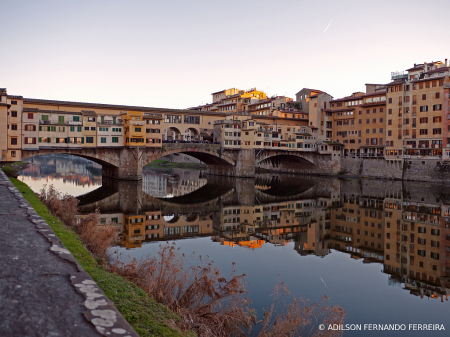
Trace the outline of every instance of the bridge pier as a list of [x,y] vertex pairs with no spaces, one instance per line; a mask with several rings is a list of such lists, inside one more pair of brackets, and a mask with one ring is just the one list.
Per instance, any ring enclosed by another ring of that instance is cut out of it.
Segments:
[[208,164],[208,172],[209,174],[226,176],[251,178],[255,177],[255,165],[256,167],[255,153],[253,149],[241,149],[239,150],[226,150],[232,153],[230,156],[233,158],[233,166],[225,165],[221,163],[216,163]]
[[143,149],[138,148],[134,148],[122,147],[118,153],[119,157],[119,163],[118,167],[110,165],[104,164],[102,166],[102,176],[112,178],[124,180],[142,180],[142,172],[143,164],[142,155]]

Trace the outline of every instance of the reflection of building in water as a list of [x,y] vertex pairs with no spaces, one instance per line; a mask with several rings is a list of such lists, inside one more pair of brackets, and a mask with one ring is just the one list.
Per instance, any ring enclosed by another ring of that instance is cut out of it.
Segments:
[[82,186],[101,185],[102,181],[101,170],[101,165],[95,163],[83,158],[71,156],[55,155],[46,155],[44,156],[40,156],[29,159],[30,165],[24,170],[19,173],[23,176],[30,177],[35,180],[42,179],[46,179],[50,181],[54,179],[63,179],[63,183],[71,183]]
[[193,170],[189,170],[173,169],[170,174],[157,172],[143,172],[143,191],[148,194],[155,197],[176,197],[191,193],[205,185],[206,185],[208,179],[200,177],[201,171]]
[[450,238],[447,234],[450,222],[444,206],[422,202],[405,201],[401,204],[401,199],[386,198],[385,203],[386,224],[384,272],[391,274],[405,284],[405,288],[415,295],[436,298],[447,299],[450,293],[449,284],[450,269],[448,267],[448,260],[450,256]]
[[167,196],[167,176],[162,174],[161,175],[157,174],[149,174],[143,173],[142,178],[142,187],[144,192],[150,195],[157,197],[163,197]]
[[160,211],[152,211],[140,214],[130,215],[124,215],[123,228],[121,238],[121,246],[128,248],[126,249],[141,247],[143,242],[158,240],[170,240],[203,235],[211,235],[213,232],[212,219],[212,215],[185,214],[167,215],[163,216]]

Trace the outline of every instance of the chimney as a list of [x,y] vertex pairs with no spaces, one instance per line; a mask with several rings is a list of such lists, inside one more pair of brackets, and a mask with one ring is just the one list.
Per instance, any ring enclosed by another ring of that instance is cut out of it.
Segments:
[[445,59],[445,67],[448,67],[449,66],[448,61],[448,59]]

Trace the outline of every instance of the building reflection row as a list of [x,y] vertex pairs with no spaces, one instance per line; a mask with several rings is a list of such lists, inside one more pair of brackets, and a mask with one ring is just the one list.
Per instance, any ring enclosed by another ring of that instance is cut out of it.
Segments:
[[102,222],[116,222],[121,234],[121,245],[128,249],[139,247],[146,242],[162,240],[171,240],[199,236],[211,236],[214,241],[232,247],[239,246],[253,249],[257,249],[268,243],[282,247],[293,241],[295,250],[302,256],[313,255],[324,257],[331,253],[333,249],[346,253],[353,259],[359,259],[364,263],[381,263],[384,273],[390,274],[390,282],[404,283],[406,289],[410,290],[412,294],[437,298],[447,298],[450,291],[450,205],[407,201],[403,199],[390,196],[384,198],[360,196],[339,196],[330,198],[320,197],[314,199],[294,200],[250,206],[242,205],[220,205],[220,211],[207,214],[166,214],[161,211],[144,212],[136,214],[101,214]]

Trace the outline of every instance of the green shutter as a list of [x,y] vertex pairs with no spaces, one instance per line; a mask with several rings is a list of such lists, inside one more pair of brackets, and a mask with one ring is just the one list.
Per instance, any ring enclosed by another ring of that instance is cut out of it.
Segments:
[[84,137],[81,137],[81,143],[84,144]]
[[42,138],[40,136],[39,138],[39,143],[43,142],[42,141]]
[[40,118],[44,121],[48,121],[48,115],[42,115],[42,118]]

